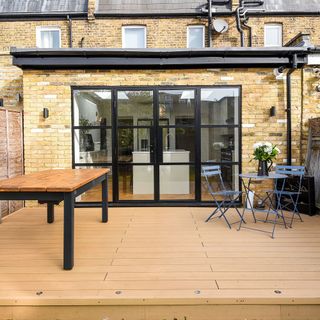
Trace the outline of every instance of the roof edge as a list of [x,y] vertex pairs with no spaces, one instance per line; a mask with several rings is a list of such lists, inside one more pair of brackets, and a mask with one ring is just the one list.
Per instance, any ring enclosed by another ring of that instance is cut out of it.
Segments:
[[29,19],[50,18],[60,18],[69,16],[72,17],[85,17],[87,16],[87,12],[71,12],[63,11],[65,12],[36,13],[30,13],[26,12],[20,13],[9,13],[11,14],[5,13],[0,13],[0,20],[4,20],[8,19],[12,20],[15,19],[19,20],[22,19]]
[[309,49],[301,47],[271,48],[210,48],[193,50],[189,49],[146,49],[142,50],[138,49],[106,49],[96,48],[86,49],[82,48],[78,49],[60,49],[56,50],[44,49],[23,49],[11,48],[10,52],[13,57],[13,64],[23,69],[115,69],[188,69],[211,68],[217,67],[222,68],[253,68],[266,67],[271,68],[283,66],[290,68],[294,65],[301,69],[307,62],[307,58],[309,53]]

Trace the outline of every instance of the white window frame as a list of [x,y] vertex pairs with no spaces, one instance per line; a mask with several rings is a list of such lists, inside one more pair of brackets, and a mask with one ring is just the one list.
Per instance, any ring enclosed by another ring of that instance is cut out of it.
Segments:
[[36,29],[36,46],[39,48],[41,48],[41,32],[44,31],[58,31],[59,33],[59,48],[61,48],[61,31],[60,27],[50,26],[37,26]]
[[[266,23],[264,26],[264,47],[282,47],[283,45],[283,25],[280,23]],[[266,44],[267,36],[267,29],[270,27],[276,28],[280,29],[281,35],[281,41],[280,45],[268,45]]]
[[129,25],[125,26],[122,26],[122,48],[125,48],[130,49],[125,46],[125,30],[128,29],[143,29],[144,31],[144,47],[142,48],[147,48],[147,30],[146,26],[138,25]]
[[187,48],[191,48],[189,46],[189,31],[190,29],[201,28],[202,30],[202,40],[203,44],[202,48],[206,47],[205,46],[205,26],[203,25],[191,25],[187,27],[187,45],[186,43]]

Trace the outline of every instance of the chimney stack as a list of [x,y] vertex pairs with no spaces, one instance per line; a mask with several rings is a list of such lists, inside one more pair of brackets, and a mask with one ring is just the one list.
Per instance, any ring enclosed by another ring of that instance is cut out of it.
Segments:
[[95,19],[96,4],[96,0],[88,0],[88,20],[91,21]]

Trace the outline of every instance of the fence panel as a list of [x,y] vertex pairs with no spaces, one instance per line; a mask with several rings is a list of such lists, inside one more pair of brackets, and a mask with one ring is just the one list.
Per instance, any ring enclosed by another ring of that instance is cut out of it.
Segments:
[[[23,174],[23,149],[22,126],[22,113],[20,112],[1,109],[0,114],[0,179],[10,178],[19,175]],[[2,217],[15,211],[23,207],[23,201],[0,201],[0,222]]]

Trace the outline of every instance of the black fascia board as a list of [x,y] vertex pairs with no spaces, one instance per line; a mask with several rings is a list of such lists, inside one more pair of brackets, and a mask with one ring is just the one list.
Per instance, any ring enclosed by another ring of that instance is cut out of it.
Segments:
[[307,62],[307,52],[306,48],[283,48],[280,49],[250,48],[207,49],[193,50],[177,49],[167,50],[152,49],[146,50],[107,49],[61,49],[57,50],[39,49],[21,49],[11,48],[11,54],[13,57],[13,64],[22,68],[35,68],[39,69],[58,68],[68,69],[73,68],[79,69],[94,68],[122,69],[135,68],[133,69],[160,68],[197,68],[228,67],[277,67],[282,66],[291,67],[293,56],[297,56],[298,67],[302,67]]

